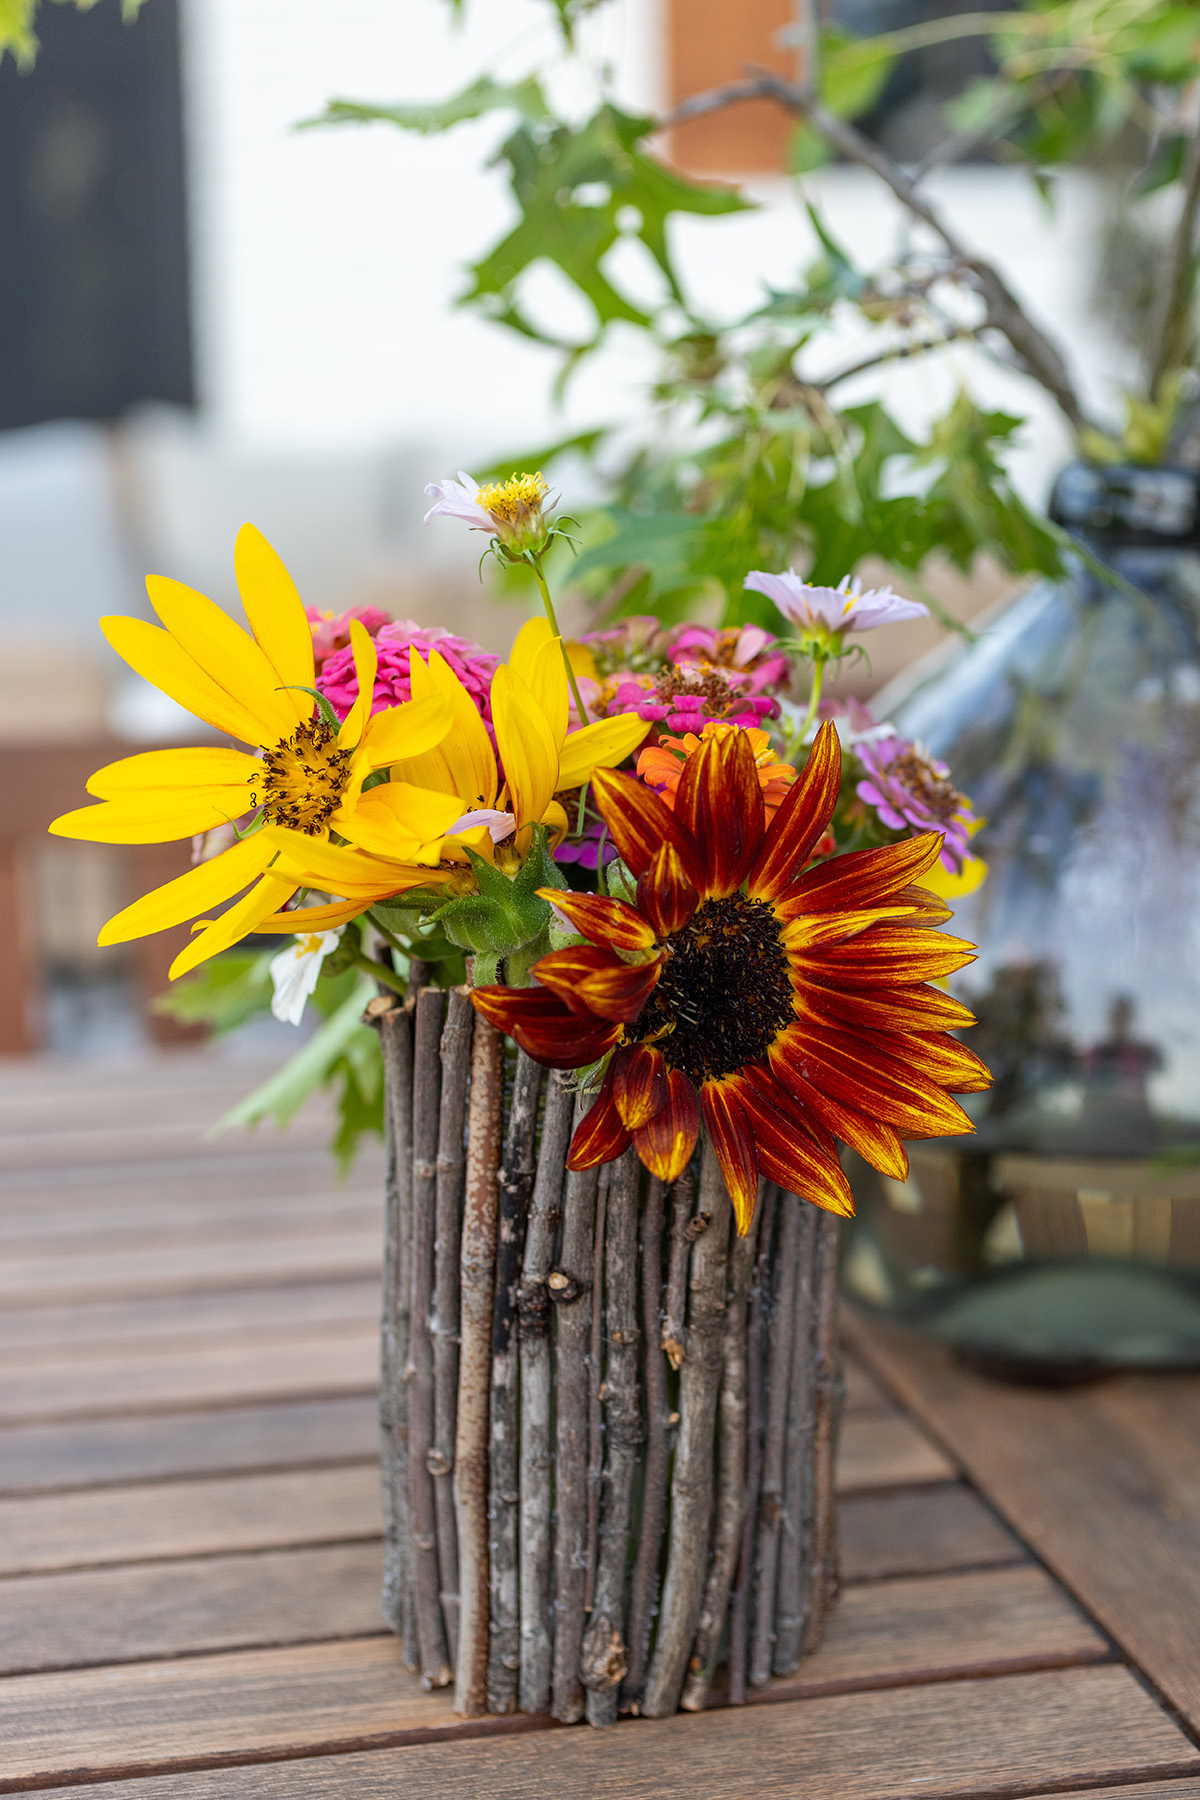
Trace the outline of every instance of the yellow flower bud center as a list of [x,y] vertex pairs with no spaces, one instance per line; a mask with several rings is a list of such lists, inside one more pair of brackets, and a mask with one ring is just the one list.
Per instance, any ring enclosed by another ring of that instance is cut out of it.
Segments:
[[250,806],[260,806],[268,821],[314,836],[321,835],[339,805],[347,783],[351,752],[338,747],[336,729],[321,719],[300,726],[272,748],[264,750],[261,770],[250,777]]
[[501,483],[492,483],[479,489],[478,503],[496,519],[514,525],[519,523],[538,510],[549,493],[549,488],[541,473],[515,475]]

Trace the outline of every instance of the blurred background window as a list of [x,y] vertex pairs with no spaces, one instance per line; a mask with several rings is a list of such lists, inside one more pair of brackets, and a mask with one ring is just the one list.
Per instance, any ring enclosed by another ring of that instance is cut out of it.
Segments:
[[155,400],[191,405],[193,393],[176,0],[154,0],[133,28],[123,23],[118,0],[102,0],[84,15],[59,4],[40,8],[37,27],[42,46],[34,70],[21,73],[9,57],[0,68],[0,405],[0,429],[63,418],[114,419],[138,401]]

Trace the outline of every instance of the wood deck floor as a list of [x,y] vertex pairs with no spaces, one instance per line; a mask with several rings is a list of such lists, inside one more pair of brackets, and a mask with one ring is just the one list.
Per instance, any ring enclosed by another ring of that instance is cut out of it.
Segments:
[[181,1053],[122,1070],[12,1063],[0,1075],[0,1792],[71,1793],[88,1783],[113,1800],[371,1800],[372,1796],[611,1800],[886,1800],[916,1792],[936,1800],[1090,1793],[1097,1800],[1200,1800],[1200,1378],[1124,1378],[1079,1391],[1040,1393],[986,1385],[921,1343],[850,1321],[851,1383],[840,1470],[846,1587],[823,1651],[747,1707],[594,1731],[525,1718],[464,1722],[405,1673],[378,1614],[380,1558],[374,1403],[382,1165],[366,1156],[345,1187],[335,1184],[317,1111],[286,1135],[199,1136],[260,1071],[205,1054]]

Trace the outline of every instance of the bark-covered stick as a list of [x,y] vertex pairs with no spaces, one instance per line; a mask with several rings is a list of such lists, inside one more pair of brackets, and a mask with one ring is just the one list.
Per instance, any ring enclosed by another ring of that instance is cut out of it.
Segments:
[[662,1310],[662,1241],[664,1217],[664,1183],[653,1177],[649,1184],[640,1230],[640,1283],[646,1401],[646,1450],[636,1558],[631,1583],[627,1636],[629,1664],[622,1692],[622,1704],[637,1711],[643,1691],[665,1520],[670,1453],[670,1430],[666,1356],[660,1343]]
[[795,1292],[800,1203],[792,1194],[780,1193],[774,1317],[771,1322],[767,1363],[767,1398],[762,1471],[755,1548],[756,1587],[749,1673],[750,1686],[764,1686],[770,1678],[774,1639],[775,1607],[782,1507],[788,1388],[795,1317]]
[[756,1259],[749,1300],[746,1344],[747,1370],[747,1492],[737,1573],[730,1610],[728,1699],[731,1705],[746,1704],[749,1609],[757,1514],[762,1472],[765,1389],[766,1301],[774,1239],[777,1190],[772,1182],[760,1186],[760,1216]]
[[518,1310],[520,1378],[520,1658],[519,1705],[522,1712],[540,1714],[549,1708],[552,1646],[552,1490],[553,1459],[551,1437],[552,1362],[550,1332],[551,1303],[547,1286],[561,1214],[565,1161],[570,1141],[574,1101],[562,1075],[554,1072],[548,1080],[536,1176],[527,1228]]
[[801,1203],[791,1372],[789,1377],[783,1503],[777,1594],[773,1670],[776,1675],[791,1674],[799,1664],[806,1625],[812,1514],[812,1457],[814,1433],[814,1359],[813,1324],[814,1271],[818,1212],[810,1203]]
[[517,1052],[507,1135],[498,1178],[498,1216],[495,1290],[493,1302],[489,1493],[491,1618],[488,1678],[488,1710],[495,1715],[514,1711],[517,1704],[520,1651],[519,1562],[519,1459],[517,1301],[526,1222],[533,1184],[537,1117],[544,1072],[523,1050]]
[[686,1351],[680,1378],[680,1423],[672,1475],[669,1550],[657,1638],[641,1710],[647,1717],[666,1717],[677,1709],[697,1624],[706,1573],[704,1549],[708,1542],[711,1513],[714,1422],[720,1381],[726,1294],[726,1277],[732,1209],[712,1146],[706,1144],[701,1165],[700,1213],[707,1216],[707,1227],[693,1243],[690,1264]]
[[682,1174],[673,1186],[667,1277],[665,1286],[661,1332],[661,1346],[674,1369],[680,1369],[685,1355],[685,1311],[687,1300],[688,1261],[692,1240],[693,1180],[689,1169]]
[[607,1204],[611,1167],[605,1164],[599,1170],[591,1280],[591,1313],[588,1358],[588,1443],[586,1557],[587,1570],[584,1594],[584,1612],[590,1615],[592,1609],[599,1541],[599,1520],[603,1457],[601,1393],[603,1362],[603,1297]]
[[813,1475],[813,1532],[808,1614],[803,1650],[808,1655],[820,1647],[828,1610],[836,1596],[839,1578],[839,1552],[834,1484],[839,1383],[837,1325],[839,1221],[835,1214],[822,1211],[818,1216],[817,1281],[814,1307],[815,1359]]
[[758,1204],[748,1234],[733,1239],[729,1254],[720,1393],[718,1404],[718,1475],[710,1557],[696,1636],[681,1704],[686,1711],[700,1711],[706,1706],[721,1644],[729,1599],[741,1543],[747,1493],[747,1302],[762,1213],[764,1183],[760,1182]]
[[409,1455],[408,1390],[405,1380],[411,1309],[412,1162],[412,1013],[398,1002],[380,999],[369,1002],[368,1015],[378,1030],[383,1064],[386,1154],[384,1266],[381,1317],[381,1474],[384,1532],[383,1616],[390,1627],[399,1635],[404,1662],[413,1669],[419,1665],[413,1586]]
[[434,1478],[441,1600],[451,1660],[456,1660],[459,1610],[457,1529],[452,1480],[457,1406],[460,1312],[460,1247],[465,1158],[466,1107],[474,1013],[466,987],[451,990],[441,1042],[442,1077],[437,1154],[434,1271],[434,1440],[427,1464]]
[[504,1038],[488,1021],[476,1017],[472,1052],[465,1195],[461,1255],[461,1343],[454,1479],[460,1567],[460,1625],[455,1680],[455,1710],[469,1717],[486,1713],[489,1624],[488,1469],[492,1310],[496,1245],[497,1177],[500,1158],[503,1111]]
[[[590,1293],[598,1171],[594,1169],[568,1173],[564,1202],[560,1262],[547,1281],[554,1307],[556,1412],[555,1457],[556,1523],[554,1550],[554,1638],[552,1668],[552,1715],[563,1723],[576,1723],[584,1714],[580,1668],[587,1566],[586,1549],[588,1425],[588,1355],[590,1335]],[[591,1103],[581,1095],[576,1100],[575,1121],[578,1125]]]
[[426,1688],[446,1685],[453,1678],[441,1604],[434,1479],[428,1464],[433,1445],[434,1411],[433,1350],[431,1337],[436,1199],[436,1172],[441,1082],[440,1043],[446,995],[439,987],[424,987],[418,995],[415,1014],[413,1108],[413,1240],[412,1291],[408,1360],[411,1458],[410,1471],[416,1612],[422,1683]]
[[639,1310],[637,1272],[638,1208],[641,1168],[636,1151],[629,1148],[611,1170],[606,1208],[604,1333],[606,1348],[604,1387],[605,1460],[599,1548],[591,1618],[583,1643],[582,1665],[588,1723],[598,1726],[616,1723],[619,1691],[629,1663],[623,1627],[625,1574],[628,1560],[635,1469],[643,1433],[638,1387]]

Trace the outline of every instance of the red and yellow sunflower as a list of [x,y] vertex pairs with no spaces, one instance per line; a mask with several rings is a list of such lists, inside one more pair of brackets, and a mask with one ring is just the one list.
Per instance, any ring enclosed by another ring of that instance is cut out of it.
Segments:
[[937,861],[942,839],[934,832],[804,869],[831,820],[840,782],[840,745],[828,723],[768,827],[752,746],[742,730],[705,740],[684,766],[672,810],[639,780],[603,769],[592,778],[597,805],[637,887],[635,901],[543,890],[587,941],[548,955],[535,964],[536,987],[482,987],[473,996],[476,1007],[541,1063],[556,1068],[584,1067],[612,1053],[598,1098],[575,1132],[568,1166],[579,1169],[610,1161],[633,1143],[646,1167],[666,1182],[676,1180],[691,1159],[702,1121],[722,1168],[742,1232],[752,1219],[759,1174],[829,1210],[848,1215],[854,1208],[835,1142],[838,1137],[888,1176],[904,1179],[908,1161],[901,1139],[970,1132],[972,1123],[950,1093],[980,1090],[991,1084],[987,1067],[948,1033],[974,1020],[962,1004],[927,983],[971,962],[974,946],[927,928],[950,917],[942,902],[913,884]]

